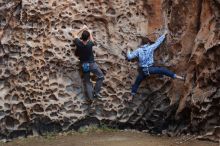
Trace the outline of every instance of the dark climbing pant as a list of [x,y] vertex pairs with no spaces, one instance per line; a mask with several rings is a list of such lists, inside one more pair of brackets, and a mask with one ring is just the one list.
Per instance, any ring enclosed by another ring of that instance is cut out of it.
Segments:
[[[84,72],[83,75],[84,80],[85,84],[86,92],[89,98],[92,99],[93,99],[93,95],[96,94],[98,94],[100,91],[103,83],[104,77],[104,76],[101,70],[96,63],[89,63],[89,70],[88,72]],[[94,74],[95,74],[96,78],[97,76],[96,83],[94,88],[93,90],[93,85],[91,81],[90,80],[90,72]]]
[[169,76],[169,77],[174,78],[176,77],[176,74],[169,70],[163,67],[157,67],[151,66],[153,67],[149,67],[139,68],[139,73],[136,79],[134,84],[132,86],[132,93],[137,93],[138,88],[142,81],[148,76],[152,74],[157,74]]

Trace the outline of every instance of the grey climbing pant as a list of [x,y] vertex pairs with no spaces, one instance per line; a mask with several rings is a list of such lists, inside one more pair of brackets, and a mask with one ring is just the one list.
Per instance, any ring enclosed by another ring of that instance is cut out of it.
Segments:
[[[85,85],[86,91],[88,98],[93,99],[94,94],[98,94],[100,92],[103,82],[104,78],[104,74],[103,73],[97,64],[95,62],[93,63],[89,63],[89,71],[87,72],[83,72],[83,76]],[[95,86],[93,89],[93,85],[90,79],[91,78],[90,73],[93,73],[96,77],[96,81]]]

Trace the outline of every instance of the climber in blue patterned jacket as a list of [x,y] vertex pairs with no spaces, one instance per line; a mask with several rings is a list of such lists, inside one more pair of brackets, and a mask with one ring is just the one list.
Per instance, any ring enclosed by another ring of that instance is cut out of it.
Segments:
[[155,43],[154,43],[149,39],[147,37],[143,37],[141,42],[141,46],[136,50],[132,52],[128,49],[127,55],[127,59],[130,60],[134,58],[138,58],[139,62],[139,73],[136,79],[134,84],[132,85],[132,89],[131,94],[134,96],[136,93],[140,84],[145,78],[146,77],[152,74],[157,74],[169,76],[169,77],[184,80],[184,77],[182,77],[163,67],[159,67],[153,66],[154,62],[154,52],[160,45],[164,40],[167,33],[167,32],[157,39]]

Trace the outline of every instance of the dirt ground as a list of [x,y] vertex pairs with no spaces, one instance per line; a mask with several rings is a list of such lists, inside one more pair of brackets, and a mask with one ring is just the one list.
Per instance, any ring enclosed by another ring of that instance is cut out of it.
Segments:
[[[0,146],[220,146],[218,143],[214,143],[206,141],[199,141],[192,138],[192,139],[186,137],[178,138],[174,138],[159,136],[153,136],[145,133],[129,132],[124,132],[118,131],[116,132],[98,132],[80,133],[76,133],[57,135],[58,136],[53,135],[45,137],[35,137],[23,139],[18,139],[8,143],[0,143]],[[186,141],[182,140],[184,139],[189,139]]]

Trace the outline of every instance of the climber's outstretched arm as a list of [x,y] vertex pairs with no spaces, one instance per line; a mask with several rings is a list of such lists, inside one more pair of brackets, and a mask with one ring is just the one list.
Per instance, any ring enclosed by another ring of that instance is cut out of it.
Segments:
[[73,32],[72,33],[74,39],[78,38],[79,33],[81,33],[83,31],[88,29],[88,28],[85,24],[80,30]]
[[160,45],[165,39],[167,32],[166,30],[165,33],[157,39],[155,43],[149,46],[149,49],[152,49],[153,51],[159,47]]
[[139,50],[139,49],[136,50],[131,52],[129,48],[127,51],[127,58],[128,60],[132,60],[134,58],[138,57],[138,56],[139,52],[138,54]]
[[94,44],[95,42],[95,41],[91,30],[89,28],[88,30],[90,34],[90,39]]

